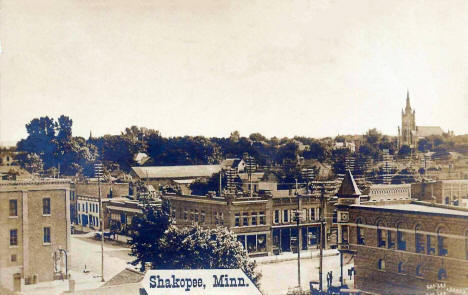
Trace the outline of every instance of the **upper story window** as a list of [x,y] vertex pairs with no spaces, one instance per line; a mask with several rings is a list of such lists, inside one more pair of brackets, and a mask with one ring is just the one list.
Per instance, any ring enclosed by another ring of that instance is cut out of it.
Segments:
[[51,242],[51,231],[50,227],[44,227],[43,230],[43,243],[46,244],[50,244]]
[[398,250],[406,251],[406,244],[405,233],[402,231],[400,227],[402,225],[398,225],[397,228],[397,242]]
[[17,201],[16,199],[13,199],[9,200],[9,216],[12,217],[18,216],[18,210]]
[[43,198],[42,201],[43,205],[42,203],[43,211],[43,215],[50,215],[51,213],[51,205],[50,198]]
[[235,213],[235,226],[238,227],[240,226],[240,213]]
[[310,213],[309,217],[310,215],[310,220],[312,221],[316,220],[315,208],[310,208]]
[[357,243],[361,245],[365,245],[365,241],[364,228],[361,227],[363,226],[359,226],[362,224],[362,221],[359,217],[356,221],[356,229],[357,239]]
[[260,211],[259,214],[259,223],[260,225],[264,225],[266,224],[265,211]]
[[257,225],[257,212],[252,212],[251,215],[251,225]]
[[10,246],[17,246],[18,244],[18,230],[16,229],[11,229],[10,232]]
[[421,231],[421,227],[419,224],[415,226],[415,247],[416,253],[423,253],[425,250],[424,242],[423,237],[424,237],[422,233],[419,231]]
[[248,212],[244,212],[243,215],[243,224],[241,225],[246,226],[248,226],[249,225],[248,220],[249,219],[248,216],[249,215]]
[[276,224],[280,222],[280,212],[279,210],[275,210],[274,213],[274,218],[273,222]]
[[436,253],[436,249],[435,238],[437,238],[431,235],[432,234],[427,234],[426,236],[427,254],[430,255],[435,255]]
[[283,222],[287,223],[288,221],[289,223],[289,210],[283,210]]
[[446,233],[446,229],[443,227],[442,227],[438,229],[437,234],[437,242],[438,252],[438,256],[447,256],[448,252],[446,240],[447,238],[443,235]]
[[386,247],[385,232],[381,227],[383,226],[382,222],[378,222],[377,227],[377,246],[380,247]]

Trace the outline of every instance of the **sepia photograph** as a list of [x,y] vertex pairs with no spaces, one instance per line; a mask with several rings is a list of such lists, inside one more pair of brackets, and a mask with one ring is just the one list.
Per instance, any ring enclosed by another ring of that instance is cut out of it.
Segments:
[[468,294],[468,0],[190,0],[0,0],[0,295],[443,295]]

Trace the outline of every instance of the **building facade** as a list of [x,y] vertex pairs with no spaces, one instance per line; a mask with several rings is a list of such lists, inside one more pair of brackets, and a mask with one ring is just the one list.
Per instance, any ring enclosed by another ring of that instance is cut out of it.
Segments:
[[367,292],[382,294],[427,294],[427,287],[434,284],[443,283],[450,287],[459,288],[468,286],[468,210],[452,206],[437,205],[419,201],[405,200],[388,201],[380,204],[365,201],[361,202],[360,193],[346,193],[339,196],[338,222],[339,226],[339,245],[340,253],[354,256],[354,265],[356,272],[354,281],[356,287]]
[[431,202],[435,202],[439,204],[444,204],[448,205],[461,206],[468,200],[468,179],[459,179],[457,180],[447,180],[429,181],[411,184],[412,195],[415,199],[423,201]]
[[57,265],[52,256],[60,249],[70,252],[70,231],[69,200],[70,184],[68,180],[54,179],[56,180],[20,181],[0,181],[0,285],[7,289],[19,291],[22,285],[53,280],[57,274]]

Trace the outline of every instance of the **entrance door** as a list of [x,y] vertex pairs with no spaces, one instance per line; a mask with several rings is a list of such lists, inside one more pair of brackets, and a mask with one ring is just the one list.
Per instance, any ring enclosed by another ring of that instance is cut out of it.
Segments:
[[291,235],[289,227],[284,229],[281,229],[281,248],[283,252],[286,252],[291,251],[290,246],[290,240]]
[[13,287],[15,292],[20,292],[21,290],[21,274],[19,273],[17,273],[13,275]]

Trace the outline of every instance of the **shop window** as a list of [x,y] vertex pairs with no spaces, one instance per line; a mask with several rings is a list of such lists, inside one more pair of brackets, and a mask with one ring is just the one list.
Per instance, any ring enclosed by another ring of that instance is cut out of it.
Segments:
[[416,253],[424,253],[425,250],[423,238],[423,234],[420,233],[421,226],[420,225],[416,225],[415,230],[415,247]]
[[258,252],[265,252],[267,251],[266,246],[266,234],[262,234],[257,236],[257,247]]

